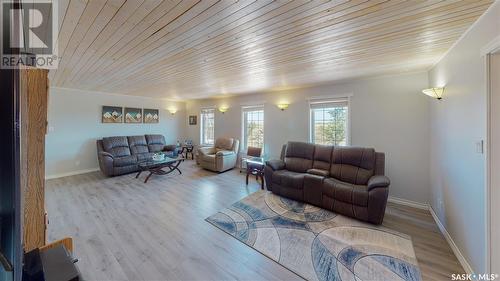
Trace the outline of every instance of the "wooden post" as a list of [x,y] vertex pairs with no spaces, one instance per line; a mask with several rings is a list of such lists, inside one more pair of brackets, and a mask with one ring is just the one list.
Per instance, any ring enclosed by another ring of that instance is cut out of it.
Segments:
[[21,70],[20,76],[21,88],[21,167],[21,186],[23,194],[23,200],[22,204],[23,208],[23,245],[26,252],[45,245],[46,241],[45,204],[45,137],[47,130],[48,90],[48,71],[41,69],[27,68]]

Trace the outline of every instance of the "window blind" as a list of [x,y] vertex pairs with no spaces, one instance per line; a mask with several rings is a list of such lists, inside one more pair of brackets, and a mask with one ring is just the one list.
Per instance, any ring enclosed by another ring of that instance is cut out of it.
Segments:
[[346,98],[337,98],[333,99],[325,99],[311,100],[309,101],[310,105],[310,108],[324,108],[343,107],[347,107],[348,105],[348,99]]

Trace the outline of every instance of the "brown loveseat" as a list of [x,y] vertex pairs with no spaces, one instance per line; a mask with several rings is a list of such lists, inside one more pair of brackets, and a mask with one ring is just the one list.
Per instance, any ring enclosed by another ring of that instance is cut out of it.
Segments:
[[384,175],[385,161],[385,155],[370,148],[315,145],[310,143],[289,142],[283,148],[281,160],[271,160],[266,162],[265,177],[267,188],[276,194],[296,200],[302,201],[348,216],[376,224],[382,224],[388,196],[388,188],[391,181]]
[[168,157],[177,157],[178,152],[175,145],[166,145],[164,135],[140,135],[138,136],[120,136],[106,137],[101,140],[97,140],[97,154],[100,168],[103,174],[110,176],[115,176],[138,171],[138,162],[150,159],[154,153],[161,152],[165,153]]

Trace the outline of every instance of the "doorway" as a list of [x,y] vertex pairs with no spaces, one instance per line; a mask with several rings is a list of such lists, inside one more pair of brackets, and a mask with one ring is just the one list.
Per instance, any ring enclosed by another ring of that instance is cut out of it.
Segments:
[[500,141],[500,53],[500,49],[496,50],[486,55],[487,63],[488,83],[487,81],[488,91],[488,163],[488,167],[487,171],[488,175],[488,190],[487,194],[488,210],[488,233],[488,251],[487,258],[489,262],[488,266],[490,273],[495,273],[500,274],[500,238],[500,209]]
[[19,87],[17,86],[19,77],[19,71],[14,69],[0,69],[0,85],[2,85],[2,95],[0,95],[0,129],[2,133],[2,137],[0,140],[0,248],[0,280],[21,280],[22,268],[22,250],[21,229],[21,194],[19,169],[20,165],[20,144],[19,140],[20,134],[20,128],[15,124],[19,124],[20,111],[19,100]]

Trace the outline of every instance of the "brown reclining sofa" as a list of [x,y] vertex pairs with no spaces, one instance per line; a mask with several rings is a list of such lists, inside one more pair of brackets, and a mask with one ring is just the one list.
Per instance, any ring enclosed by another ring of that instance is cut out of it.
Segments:
[[266,162],[265,177],[267,188],[275,194],[321,207],[337,213],[375,224],[382,224],[388,196],[388,188],[391,181],[384,175],[385,163],[385,155],[370,148],[334,146],[317,145],[309,143],[297,142],[289,142],[283,147],[281,160],[271,160]]
[[175,145],[167,145],[163,135],[140,135],[136,136],[121,136],[105,137],[101,140],[96,140],[97,150],[97,155],[100,168],[103,174],[107,176],[115,176],[135,172],[139,170],[138,163],[152,158],[155,153],[161,152],[165,154],[169,157],[177,157],[178,152]]

